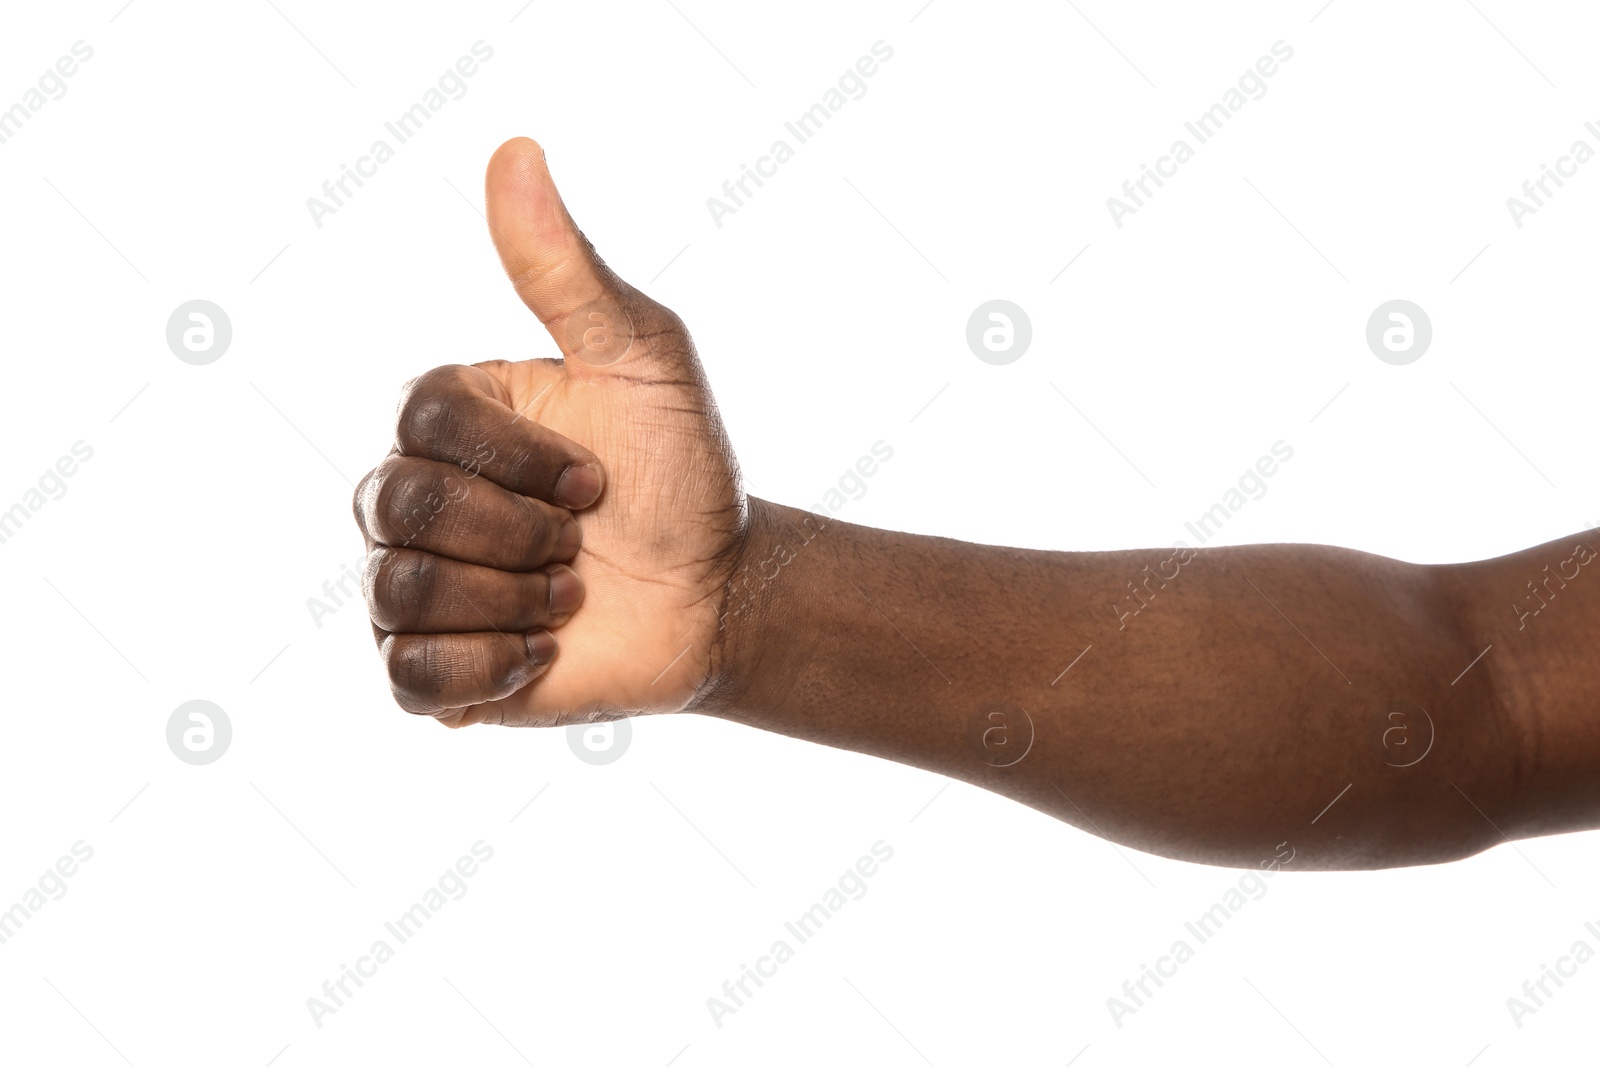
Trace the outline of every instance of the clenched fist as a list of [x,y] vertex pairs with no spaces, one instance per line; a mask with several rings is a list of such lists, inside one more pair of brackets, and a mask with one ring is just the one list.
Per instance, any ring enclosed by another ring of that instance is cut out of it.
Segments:
[[487,167],[486,196],[490,234],[514,288],[565,357],[439,367],[409,382],[402,394],[394,450],[358,484],[353,505],[369,551],[363,585],[397,702],[448,724],[556,725],[687,707],[707,683],[728,581],[748,534],[748,511],[736,465],[689,334],[677,316],[609,271],[569,217],[534,141],[519,137],[500,147]]

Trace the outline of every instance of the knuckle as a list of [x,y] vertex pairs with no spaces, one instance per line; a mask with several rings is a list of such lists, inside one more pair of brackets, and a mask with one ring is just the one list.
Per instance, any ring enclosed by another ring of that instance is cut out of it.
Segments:
[[447,500],[439,473],[431,468],[395,463],[383,477],[376,494],[376,510],[382,529],[390,539],[406,543],[420,539],[443,509]]
[[357,525],[365,535],[368,529],[366,510],[366,504],[368,496],[368,488],[377,472],[375,468],[363,476],[358,482],[353,492],[351,501],[354,518]]
[[636,299],[629,302],[629,311],[642,335],[652,340],[665,336],[681,335],[688,337],[687,325],[678,313],[671,308],[641,293],[636,293]]
[[397,686],[391,685],[391,691],[396,704],[406,713],[414,715],[431,715],[436,716],[443,710],[426,701],[418,699],[403,691]]
[[480,642],[463,642],[457,637],[411,635],[391,638],[386,653],[386,664],[396,702],[408,712],[432,715],[507,695],[523,683],[527,672],[525,664],[511,656],[498,655],[494,645]]
[[650,301],[653,306],[641,316],[648,319],[653,330],[664,333],[688,333],[687,325],[679,314],[671,308],[658,302]]
[[388,551],[374,564],[369,564],[368,597],[373,620],[382,628],[391,632],[406,632],[416,630],[423,618],[438,599],[439,561],[432,553],[417,551]]
[[536,448],[524,443],[514,443],[496,457],[500,475],[505,484],[513,486],[539,485],[544,489],[548,489],[550,484],[545,470],[547,466],[544,458]]
[[506,574],[495,602],[496,626],[514,638],[517,633],[545,626],[549,620],[546,580],[540,571]]
[[553,617],[550,607],[550,577],[546,571],[527,575],[519,591],[517,628],[524,631],[552,624]]
[[373,622],[386,632],[393,632],[381,622],[380,587],[386,567],[390,565],[394,554],[393,550],[383,546],[378,546],[371,549],[366,556],[362,570],[361,581],[362,590]]
[[514,524],[515,533],[513,543],[523,546],[520,556],[522,565],[529,569],[541,566],[550,558],[556,546],[559,526],[539,504],[525,497],[517,496],[515,502],[517,517]]
[[440,699],[443,693],[443,680],[446,676],[444,657],[439,642],[430,637],[417,637],[410,640],[391,640],[386,664],[393,689],[398,700],[409,710],[420,710],[440,707]]
[[431,388],[420,387],[411,391],[403,401],[398,421],[398,439],[403,450],[419,455],[431,455],[450,439],[452,423],[451,406],[447,398]]
[[499,375],[504,373],[513,366],[513,362],[503,359],[492,359],[471,364],[470,368],[488,372],[492,375]]

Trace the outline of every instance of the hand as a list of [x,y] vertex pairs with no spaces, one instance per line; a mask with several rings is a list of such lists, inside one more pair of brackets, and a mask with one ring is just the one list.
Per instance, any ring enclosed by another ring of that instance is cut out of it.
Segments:
[[356,487],[355,512],[370,549],[364,585],[376,635],[400,706],[448,724],[555,725],[685,709],[709,682],[727,585],[748,533],[748,511],[736,464],[689,334],[675,314],[622,281],[606,267],[565,211],[536,142],[521,137],[503,144],[490,161],[486,181],[487,216],[494,244],[517,293],[550,333],[565,358],[438,367],[407,384],[400,405],[395,449]]

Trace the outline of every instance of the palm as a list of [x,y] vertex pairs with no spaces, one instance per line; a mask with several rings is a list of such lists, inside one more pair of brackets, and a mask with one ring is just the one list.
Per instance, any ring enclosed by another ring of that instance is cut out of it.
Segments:
[[[743,503],[737,471],[708,391],[699,382],[572,374],[560,360],[484,364],[504,386],[512,410],[590,448],[605,465],[607,484],[599,503],[578,513],[584,544],[573,565],[586,585],[585,604],[561,630],[561,654],[546,676],[508,701],[537,721],[583,721],[617,712],[680,710],[706,677],[728,573],[742,533]],[[676,322],[649,344],[684,348],[692,360],[691,342]],[[644,313],[671,315],[654,305]]]

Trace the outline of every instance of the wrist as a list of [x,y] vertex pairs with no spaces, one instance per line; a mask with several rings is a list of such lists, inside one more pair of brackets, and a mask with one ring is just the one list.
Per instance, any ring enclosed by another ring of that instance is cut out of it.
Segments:
[[783,661],[785,649],[803,643],[805,598],[801,574],[793,564],[830,522],[821,517],[750,496],[745,538],[722,588],[717,627],[712,644],[708,677],[686,711],[716,716],[729,716],[741,710],[770,706],[772,691],[783,689],[789,671]]

